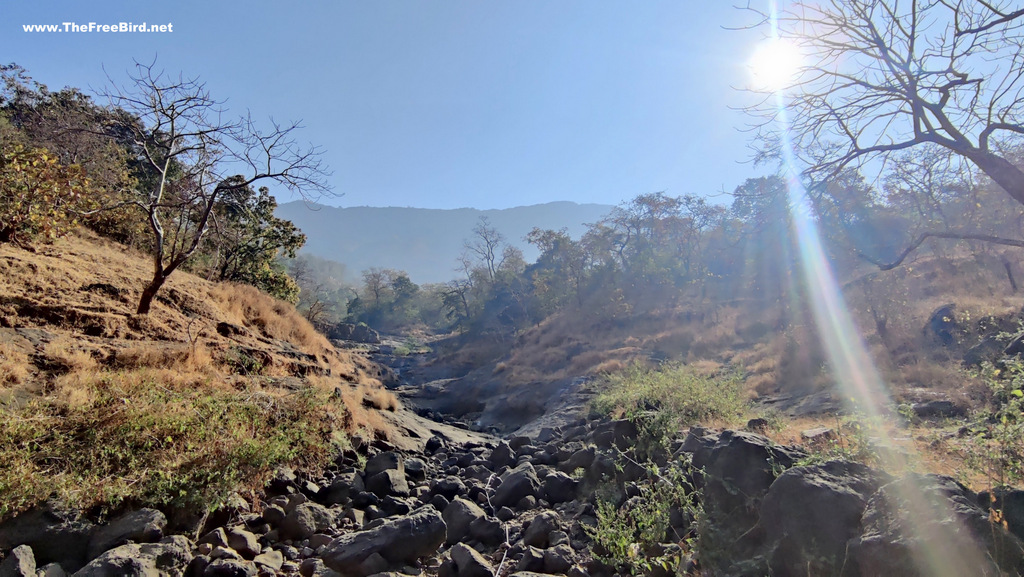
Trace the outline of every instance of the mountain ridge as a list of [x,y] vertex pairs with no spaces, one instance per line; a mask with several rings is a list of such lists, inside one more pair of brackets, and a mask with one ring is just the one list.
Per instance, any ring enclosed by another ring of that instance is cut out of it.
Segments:
[[528,263],[536,258],[538,252],[523,239],[532,228],[553,229],[565,228],[575,239],[583,234],[587,224],[599,220],[614,207],[608,205],[560,201],[502,209],[483,209],[467,208],[447,209],[400,207],[338,207],[294,201],[278,206],[277,216],[291,220],[307,235],[307,244],[301,251],[345,264],[354,281],[360,271],[371,267],[392,268],[406,271],[415,283],[444,282],[455,277],[456,262],[466,240],[473,236],[473,229],[483,216],[505,237],[505,241],[522,250]]

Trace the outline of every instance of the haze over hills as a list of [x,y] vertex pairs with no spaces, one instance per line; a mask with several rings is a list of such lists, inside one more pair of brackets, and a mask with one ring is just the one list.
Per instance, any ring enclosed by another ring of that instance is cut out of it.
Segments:
[[564,227],[573,238],[578,238],[586,229],[585,224],[598,221],[614,207],[601,204],[581,204],[564,201],[505,209],[484,210],[465,208],[452,210],[390,207],[333,207],[321,205],[310,205],[297,201],[279,205],[276,214],[295,223],[308,236],[303,252],[339,262],[347,266],[354,280],[362,270],[372,267],[392,268],[406,271],[414,282],[422,284],[448,281],[456,276],[457,259],[463,250],[465,240],[472,237],[474,228],[482,217],[488,218],[491,225],[504,235],[506,242],[522,249],[528,263],[536,259],[538,252],[523,239],[535,227],[558,230]]

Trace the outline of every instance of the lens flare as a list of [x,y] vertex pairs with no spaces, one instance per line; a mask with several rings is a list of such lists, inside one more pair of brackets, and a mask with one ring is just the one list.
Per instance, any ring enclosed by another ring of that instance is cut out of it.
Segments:
[[[864,413],[869,436],[883,449],[895,446],[886,428],[881,425],[892,404],[887,388],[870,355],[851,316],[825,254],[809,200],[798,170],[790,135],[784,94],[780,87],[773,89],[779,113],[777,117],[782,138],[783,166],[788,187],[789,205],[798,245],[801,274],[811,301],[812,313],[825,347],[832,375],[850,409]],[[983,566],[986,555],[972,540],[958,536],[955,524],[946,520],[956,519],[949,502],[939,502],[925,497],[912,481],[896,484],[899,497],[906,507],[907,522],[904,526],[922,549],[914,552],[914,559],[924,574],[946,577],[974,574]],[[764,62],[763,72],[765,79],[789,81],[797,66],[798,59],[786,54],[789,49],[767,47],[751,61]],[[772,33],[777,33],[773,2]],[[771,63],[771,53],[779,60]]]

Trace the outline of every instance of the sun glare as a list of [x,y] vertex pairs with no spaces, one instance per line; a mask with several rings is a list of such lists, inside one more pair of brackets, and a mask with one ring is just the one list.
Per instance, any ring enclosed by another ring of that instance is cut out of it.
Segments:
[[753,87],[757,90],[778,91],[783,89],[796,79],[803,57],[798,47],[790,41],[779,39],[769,39],[760,44],[755,50],[748,63]]

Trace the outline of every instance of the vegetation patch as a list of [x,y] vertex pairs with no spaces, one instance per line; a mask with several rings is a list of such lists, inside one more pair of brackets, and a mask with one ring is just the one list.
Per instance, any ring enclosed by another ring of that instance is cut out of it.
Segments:
[[6,517],[54,495],[74,507],[115,507],[125,502],[137,505],[213,508],[231,492],[262,487],[280,464],[321,468],[331,456],[333,445],[342,439],[340,430],[350,419],[341,401],[322,388],[309,386],[293,392],[269,394],[254,384],[227,385],[212,372],[183,373],[176,370],[148,367],[124,370],[80,370],[58,378],[55,394],[35,399],[22,406],[0,406],[0,516]]
[[620,372],[605,377],[603,392],[595,399],[593,407],[599,412],[614,417],[636,419],[645,413],[653,411],[668,415],[675,428],[695,424],[719,421],[732,422],[743,415],[748,406],[743,384],[743,373],[736,370],[728,370],[710,375],[699,372],[689,365],[677,364],[666,364],[656,368],[651,368],[636,362]]

